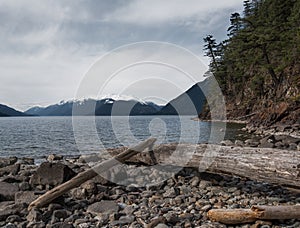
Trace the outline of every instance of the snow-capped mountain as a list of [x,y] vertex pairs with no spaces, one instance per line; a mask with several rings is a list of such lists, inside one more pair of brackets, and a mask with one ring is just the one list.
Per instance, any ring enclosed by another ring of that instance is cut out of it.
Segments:
[[197,116],[201,111],[206,99],[202,90],[209,89],[210,80],[209,78],[194,85],[184,93],[174,99],[164,106],[160,106],[154,103],[141,100],[132,96],[122,95],[106,95],[96,99],[89,98],[77,99],[66,101],[62,101],[57,104],[51,105],[47,107],[34,107],[26,111],[25,114],[44,116],[69,116],[73,115],[80,116],[92,115],[103,116],[111,116],[146,115],[192,115]]
[[25,112],[26,114],[44,116],[60,116],[83,115],[97,115],[102,116],[113,115],[117,116],[118,115],[122,116],[125,115],[150,115],[154,114],[160,110],[161,106],[157,105],[152,102],[147,102],[136,98],[131,96],[122,96],[114,95],[110,96],[109,95],[101,97],[100,99],[93,99],[89,98],[69,100],[67,101],[62,101],[57,104],[51,105],[47,107],[34,107],[30,109]]

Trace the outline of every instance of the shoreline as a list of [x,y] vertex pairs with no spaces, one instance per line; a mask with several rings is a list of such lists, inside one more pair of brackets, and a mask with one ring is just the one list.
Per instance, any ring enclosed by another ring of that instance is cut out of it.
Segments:
[[[78,173],[88,169],[99,157],[91,156],[71,158],[58,155],[50,155],[47,162],[35,166],[31,159],[14,159],[5,164],[9,165],[0,169],[6,169],[7,173],[2,176],[0,183],[0,226],[8,225],[22,227],[146,227],[158,227],[187,227],[257,227],[261,226],[275,228],[288,226],[293,227],[300,227],[300,220],[270,221],[262,221],[234,226],[229,226],[219,223],[210,221],[207,216],[207,212],[211,209],[226,209],[249,208],[253,205],[296,205],[300,203],[300,194],[281,187],[268,184],[264,182],[259,182],[246,178],[224,175],[201,173],[192,168],[183,168],[172,177],[166,179],[157,172],[149,173],[148,168],[137,164],[129,164],[127,169],[122,166],[109,170],[109,179],[115,182],[127,180],[142,181],[148,174],[154,179],[155,183],[145,187],[132,184],[119,185],[109,181],[105,178],[99,176],[82,184],[43,208],[27,211],[27,206],[40,195],[71,178]],[[3,167],[3,159],[0,163]]]

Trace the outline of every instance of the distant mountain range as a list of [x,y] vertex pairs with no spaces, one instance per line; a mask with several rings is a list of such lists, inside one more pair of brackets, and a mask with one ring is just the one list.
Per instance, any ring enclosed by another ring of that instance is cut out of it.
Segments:
[[16,110],[12,108],[5,105],[0,104],[0,117],[16,116],[29,116],[29,115],[22,112]]
[[152,102],[148,102],[129,96],[116,96],[106,97],[99,100],[92,99],[88,99],[65,101],[45,107],[33,107],[23,113],[15,110],[4,105],[0,105],[0,116],[73,116],[71,115],[80,116],[87,116],[91,115],[102,116],[107,116],[114,115],[112,116],[157,115],[192,115],[197,116],[202,110],[202,108],[206,100],[201,88],[205,88],[205,87],[209,80],[207,78],[205,81],[197,83],[185,92],[174,99],[167,104],[163,106],[158,105]]
[[39,107],[34,107],[30,109],[25,112],[27,114],[41,116],[69,116],[73,115],[78,116],[86,116],[90,115],[103,116],[108,116],[112,115],[116,116],[135,115],[152,115],[158,112],[162,107],[151,102],[143,102],[132,99],[128,100],[115,100],[111,98],[106,98],[100,100],[90,99],[78,100],[63,102],[43,108]]

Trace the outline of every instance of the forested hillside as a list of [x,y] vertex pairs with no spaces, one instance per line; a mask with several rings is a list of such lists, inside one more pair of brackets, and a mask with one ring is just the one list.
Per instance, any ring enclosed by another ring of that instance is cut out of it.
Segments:
[[228,112],[228,118],[235,119],[244,116],[248,116],[252,123],[257,125],[260,124],[268,125],[276,123],[280,121],[291,124],[299,121],[300,111],[299,105],[300,101],[300,0],[246,0],[244,3],[244,10],[242,14],[237,13],[233,13],[230,18],[231,25],[228,29],[228,39],[218,43],[211,34],[204,38],[206,55],[211,58],[210,69],[218,81],[226,99]]

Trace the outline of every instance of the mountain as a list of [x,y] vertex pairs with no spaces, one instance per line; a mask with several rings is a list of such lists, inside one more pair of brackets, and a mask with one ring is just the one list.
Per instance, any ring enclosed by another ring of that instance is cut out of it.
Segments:
[[135,97],[114,95],[102,97],[100,100],[90,99],[63,101],[57,104],[51,105],[47,107],[34,107],[26,111],[25,113],[30,115],[47,116],[87,116],[91,115],[102,116],[120,116],[151,115],[190,115],[197,116],[201,111],[206,100],[203,91],[207,88],[209,88],[209,79],[207,79],[194,85],[185,92],[174,99],[164,106],[160,106],[152,102],[146,102]]
[[204,103],[205,105],[206,100],[205,96],[202,90],[203,89],[204,90],[209,82],[209,80],[207,79],[194,85],[185,92],[174,99],[172,100],[163,107],[157,114],[162,115],[192,115],[196,116],[200,113],[201,113]]
[[[26,114],[44,116],[69,116],[73,115],[78,116],[94,115],[99,116],[108,116],[113,115],[113,116],[136,115],[152,115],[158,112],[162,107],[150,102],[146,102],[132,98],[127,96],[123,97],[118,96],[113,98],[106,98],[98,100],[93,99],[73,100],[65,102],[63,101],[57,104],[51,105],[45,108],[41,107],[34,107],[30,109],[25,112]],[[121,100],[115,100],[119,98]]]
[[6,117],[9,116],[5,114],[1,112],[0,112],[0,117]]
[[14,116],[28,116],[28,115],[22,112],[16,110],[12,108],[5,105],[0,104],[0,115],[1,117]]

